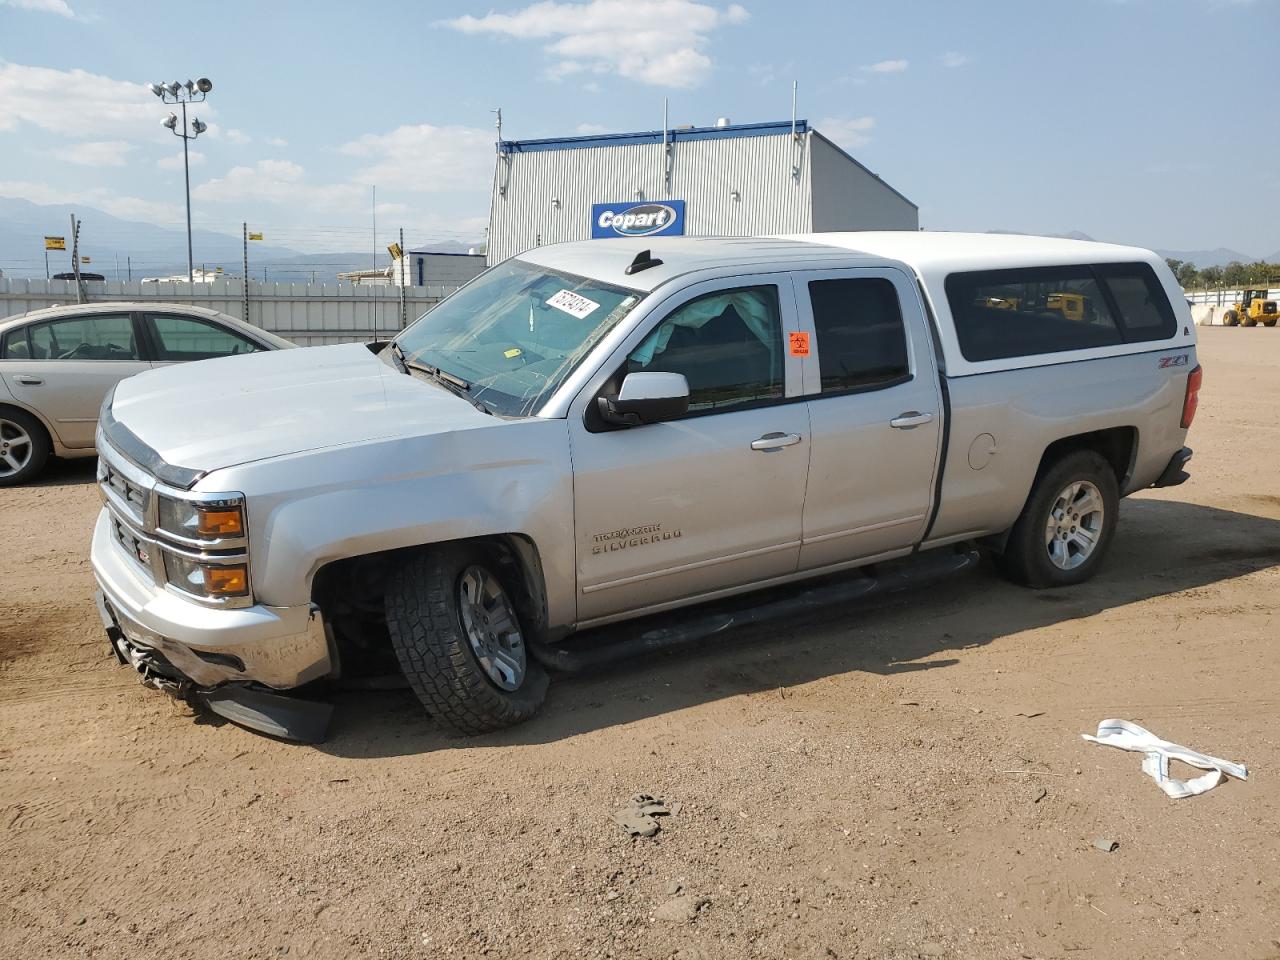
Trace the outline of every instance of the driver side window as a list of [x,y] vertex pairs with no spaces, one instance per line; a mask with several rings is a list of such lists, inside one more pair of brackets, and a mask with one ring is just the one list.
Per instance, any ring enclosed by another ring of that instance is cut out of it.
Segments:
[[631,352],[626,365],[626,373],[655,371],[681,373],[686,377],[690,390],[689,414],[726,411],[783,398],[785,392],[783,347],[777,286],[763,285],[725,290],[701,296],[675,309]]
[[[50,360],[88,360],[133,361],[140,359],[134,334],[132,318],[129,313],[78,316],[34,324],[27,330],[27,351],[29,359]],[[16,344],[10,343],[10,354]]]

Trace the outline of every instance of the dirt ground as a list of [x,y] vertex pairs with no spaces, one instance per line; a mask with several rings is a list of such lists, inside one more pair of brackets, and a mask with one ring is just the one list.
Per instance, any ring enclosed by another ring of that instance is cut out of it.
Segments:
[[[91,599],[88,541],[97,503],[90,463],[57,465],[42,485],[0,492],[0,929],[0,958],[508,957],[729,958],[1280,958],[1280,742],[1275,721],[1280,700],[1280,329],[1204,329],[1200,337],[1205,376],[1189,484],[1127,499],[1115,547],[1098,580],[1077,588],[1034,593],[1005,584],[985,567],[933,586],[588,676],[556,679],[541,717],[500,735],[458,740],[438,731],[407,692],[339,694],[334,737],[320,748],[279,743],[227,724],[206,724],[111,660]],[[1251,776],[1195,798],[1171,801],[1140,771],[1140,757],[1080,740],[1109,717],[1130,718],[1168,739],[1248,764]],[[655,839],[629,839],[608,815],[638,791],[683,804]],[[1120,843],[1113,853],[1094,849],[1100,836]]]

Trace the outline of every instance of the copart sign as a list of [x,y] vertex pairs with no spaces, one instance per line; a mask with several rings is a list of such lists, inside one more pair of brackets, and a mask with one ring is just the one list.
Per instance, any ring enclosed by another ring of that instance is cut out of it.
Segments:
[[593,204],[591,238],[667,236],[684,235],[685,200],[668,200],[664,201],[637,201],[613,204]]

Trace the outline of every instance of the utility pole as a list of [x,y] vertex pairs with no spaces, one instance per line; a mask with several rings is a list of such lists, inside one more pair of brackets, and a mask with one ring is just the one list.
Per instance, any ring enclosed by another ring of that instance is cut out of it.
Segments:
[[403,228],[399,229],[399,248],[401,252],[398,267],[400,274],[400,329],[404,329],[407,324],[407,314],[406,291],[407,280],[406,275],[406,252],[404,246],[404,237]]
[[131,263],[131,256],[127,256],[127,279],[131,282],[132,278]]
[[48,281],[51,277],[49,264],[48,253],[48,246],[46,245],[44,253],[44,257],[46,269],[46,280]]
[[119,274],[118,253],[114,253],[115,272],[115,276],[116,282],[119,282]]
[[243,321],[249,323],[249,295],[248,288],[249,278],[248,255],[248,235],[247,222],[242,222],[243,261],[242,278],[242,284],[243,290],[242,299]]
[[372,199],[371,203],[372,213],[373,237],[373,261],[372,266],[375,271],[377,267],[378,248],[376,218],[376,185],[372,185]]
[[77,304],[85,303],[84,290],[80,275],[80,264],[78,252],[78,241],[80,229],[80,225],[75,215],[71,213],[70,218],[73,239],[72,260],[72,265],[75,278],[77,299]]

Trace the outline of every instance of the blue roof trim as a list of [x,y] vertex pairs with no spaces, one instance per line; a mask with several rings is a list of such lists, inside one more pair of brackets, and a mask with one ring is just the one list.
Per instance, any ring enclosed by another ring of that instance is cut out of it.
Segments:
[[453,256],[451,257],[466,257],[483,259],[486,254],[474,254],[462,252],[446,252],[416,249],[407,251],[407,255]]
[[[641,132],[499,142],[500,151],[512,153],[636,145],[641,144],[661,144],[665,138],[662,130]],[[792,123],[788,121],[697,128],[673,129],[667,131],[667,138],[672,142],[724,139],[790,134]],[[806,120],[796,120],[795,129],[798,134],[807,133],[809,128]]]

